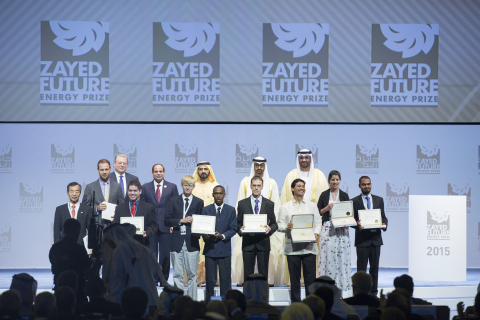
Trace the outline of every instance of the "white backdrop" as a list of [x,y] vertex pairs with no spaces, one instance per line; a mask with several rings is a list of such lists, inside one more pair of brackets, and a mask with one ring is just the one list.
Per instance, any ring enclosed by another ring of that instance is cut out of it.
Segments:
[[[52,228],[55,207],[67,202],[66,185],[75,180],[84,186],[98,178],[96,166],[98,159],[107,158],[113,163],[114,152],[122,152],[130,155],[129,171],[139,176],[142,184],[151,180],[151,166],[158,162],[164,164],[166,169],[165,179],[178,184],[182,176],[192,173],[196,162],[205,160],[211,163],[218,182],[227,187],[228,203],[235,206],[240,180],[248,174],[251,158],[257,155],[267,158],[270,177],[274,178],[281,189],[287,173],[295,167],[295,154],[298,147],[313,149],[318,168],[328,175],[329,170],[338,169],[342,175],[341,188],[353,197],[359,194],[358,179],[362,174],[370,175],[372,180],[372,193],[384,197],[389,226],[384,238],[380,267],[408,267],[408,216],[407,203],[409,195],[430,195],[465,194],[467,198],[467,267],[479,267],[480,261],[479,172],[480,127],[476,125],[306,125],[151,124],[0,124],[0,201],[2,208],[0,212],[0,268],[49,268],[48,251],[53,241]],[[352,262],[355,267],[356,256],[353,248]],[[418,169],[418,163],[429,168]]]

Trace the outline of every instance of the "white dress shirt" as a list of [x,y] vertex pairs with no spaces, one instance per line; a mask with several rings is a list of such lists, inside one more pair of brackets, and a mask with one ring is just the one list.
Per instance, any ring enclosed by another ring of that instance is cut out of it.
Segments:
[[322,220],[316,204],[310,201],[302,200],[299,204],[294,198],[280,207],[278,223],[278,229],[277,231],[286,233],[285,239],[284,254],[289,255],[318,254],[318,248],[316,243],[293,243],[291,237],[291,231],[287,229],[287,224],[290,223],[294,214],[314,214],[314,233],[319,235],[322,227]]
[[164,194],[163,193],[163,186],[164,180],[163,180],[159,183],[157,183],[154,179],[154,190],[155,194],[156,194],[158,186],[159,186],[160,190],[160,195]]
[[122,175],[123,185],[124,189],[122,190],[125,190],[125,194],[124,196],[128,195],[127,194],[127,190],[126,175],[125,173],[121,174],[120,174],[115,171],[116,179],[116,180],[120,185],[120,175]]
[[362,198],[364,206],[365,209],[368,210],[367,201],[367,196],[370,200],[370,209],[373,209],[373,203],[372,199],[373,201],[371,194],[365,195],[362,194]]
[[258,215],[260,212],[262,200],[262,196],[261,195],[257,198],[256,199],[253,195],[251,196],[250,196],[252,208],[253,213],[255,214],[255,200],[258,199],[258,206],[259,210]]
[[75,205],[75,219],[79,220],[78,219],[78,215],[80,206],[80,202],[78,202],[75,204],[71,203],[69,200],[68,207],[70,214],[71,218],[73,218],[72,214],[73,206],[74,205]]
[[[215,203],[214,202],[215,208],[215,212],[217,215],[218,209],[219,207],[220,209],[220,215],[221,213],[222,209],[223,211],[223,207],[224,203],[223,202],[221,206],[219,206]],[[226,239],[225,238],[224,234],[222,234],[223,238],[222,240]]]

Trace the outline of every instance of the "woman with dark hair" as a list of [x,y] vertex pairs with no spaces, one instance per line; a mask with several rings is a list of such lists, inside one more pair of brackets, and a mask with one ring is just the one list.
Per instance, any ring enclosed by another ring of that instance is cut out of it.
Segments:
[[335,280],[336,286],[344,291],[351,289],[351,244],[349,234],[348,227],[342,227],[336,228],[332,225],[330,211],[333,207],[335,203],[349,200],[348,194],[339,189],[341,178],[340,172],[336,170],[332,170],[329,174],[328,181],[330,188],[321,194],[317,206],[322,217],[322,226],[320,238],[320,246],[319,261],[318,276],[328,276]]

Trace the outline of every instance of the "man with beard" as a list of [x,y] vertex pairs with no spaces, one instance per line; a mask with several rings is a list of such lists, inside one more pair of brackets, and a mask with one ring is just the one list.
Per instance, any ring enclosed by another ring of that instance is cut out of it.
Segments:
[[[280,200],[278,186],[275,180],[269,177],[269,175],[266,158],[261,157],[257,157],[252,160],[250,175],[244,178],[241,183],[238,194],[236,207],[238,208],[238,202],[249,197],[252,195],[252,189],[250,188],[251,180],[255,175],[263,179],[264,185],[261,193],[262,197],[274,202],[274,206],[275,218],[278,219],[278,215],[280,204]],[[268,281],[270,285],[275,285],[279,286],[281,284],[282,266],[284,258],[283,253],[283,248],[284,234],[276,232],[270,236],[270,243],[271,247],[268,270]],[[232,275],[232,283],[243,284],[244,275],[242,253],[242,242],[238,234],[234,236],[233,266]]]
[[[203,161],[198,163],[196,168],[193,174],[195,181],[195,187],[193,190],[193,195],[204,201],[204,207],[214,203],[214,199],[212,195],[214,187],[218,185],[210,163],[205,161]],[[197,285],[200,286],[206,283],[205,272],[205,257],[203,254],[204,243],[203,238],[199,238],[200,249],[200,253],[198,261],[197,274]]]

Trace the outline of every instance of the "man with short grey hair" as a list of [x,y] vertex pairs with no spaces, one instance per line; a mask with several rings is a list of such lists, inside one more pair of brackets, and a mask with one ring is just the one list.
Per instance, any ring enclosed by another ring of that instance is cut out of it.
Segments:
[[139,181],[138,177],[132,174],[126,172],[128,165],[128,159],[127,155],[123,154],[116,154],[114,161],[114,172],[110,173],[110,178],[119,183],[122,189],[122,195],[124,200],[128,198],[127,191],[129,182],[135,180]]
[[379,299],[375,296],[369,294],[372,286],[372,279],[370,275],[364,271],[359,271],[352,276],[352,284],[353,292],[354,296],[349,298],[344,299],[345,302],[350,305],[366,305],[370,307],[379,307]]

